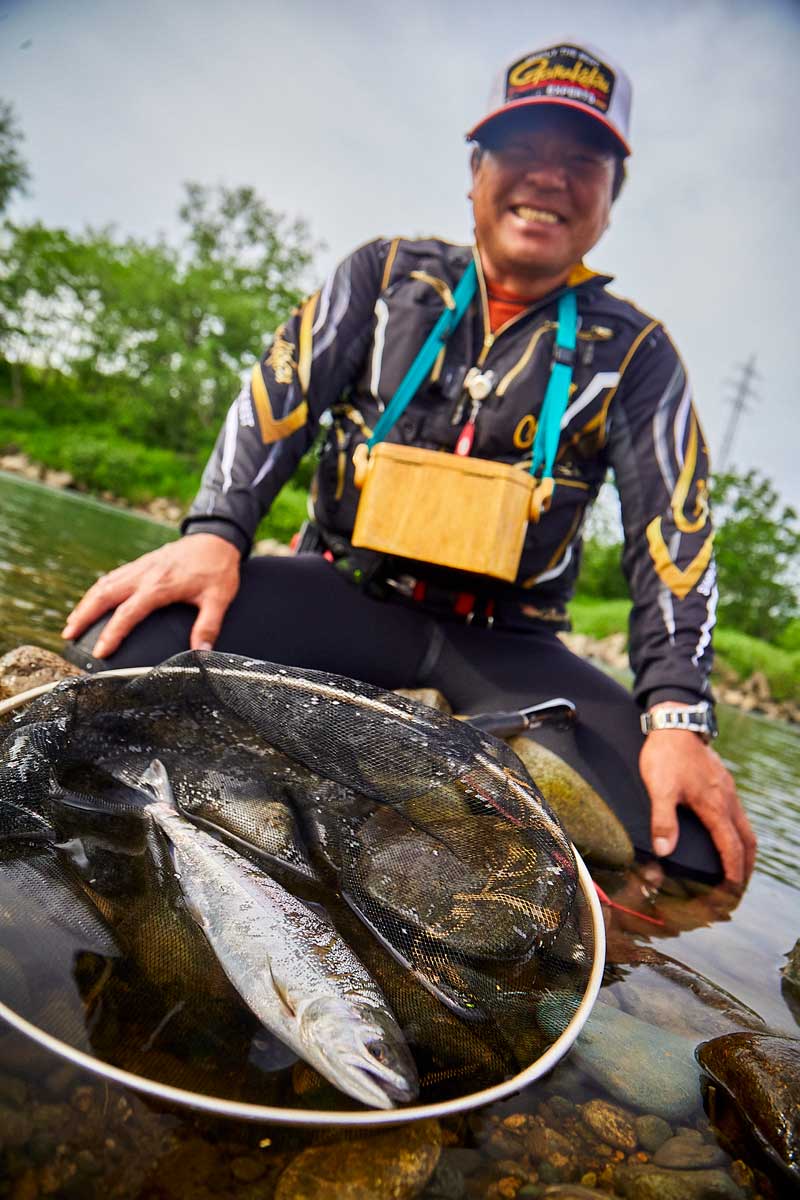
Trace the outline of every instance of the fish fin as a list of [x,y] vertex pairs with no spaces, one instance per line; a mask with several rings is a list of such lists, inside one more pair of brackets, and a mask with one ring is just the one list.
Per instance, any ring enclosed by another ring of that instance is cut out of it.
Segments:
[[160,759],[154,758],[141,777],[141,784],[153,792],[159,802],[165,803],[177,810],[177,805],[165,766]]

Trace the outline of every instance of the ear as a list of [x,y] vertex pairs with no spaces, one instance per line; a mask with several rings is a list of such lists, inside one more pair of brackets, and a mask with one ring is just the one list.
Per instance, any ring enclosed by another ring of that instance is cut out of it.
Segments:
[[[470,158],[470,166],[471,178],[473,185],[476,179],[482,159],[483,153],[480,147],[476,145],[473,147]],[[473,200],[473,190],[471,186],[466,196],[469,200]]]

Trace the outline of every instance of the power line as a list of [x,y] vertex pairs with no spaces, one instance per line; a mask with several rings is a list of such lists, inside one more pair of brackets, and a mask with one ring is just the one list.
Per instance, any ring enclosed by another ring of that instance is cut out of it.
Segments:
[[729,402],[733,408],[723,438],[719,459],[719,472],[725,471],[728,465],[731,450],[739,421],[743,413],[749,411],[747,401],[751,399],[757,400],[758,397],[752,385],[754,380],[760,378],[756,365],[756,356],[754,352],[747,361],[738,368],[740,373],[738,379],[730,381],[734,388],[734,393]]

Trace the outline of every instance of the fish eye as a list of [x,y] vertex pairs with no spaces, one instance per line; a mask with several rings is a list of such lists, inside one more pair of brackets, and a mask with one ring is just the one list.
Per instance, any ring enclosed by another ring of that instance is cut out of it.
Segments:
[[379,1062],[383,1063],[386,1059],[386,1051],[382,1044],[378,1043],[372,1043],[367,1048],[369,1053]]

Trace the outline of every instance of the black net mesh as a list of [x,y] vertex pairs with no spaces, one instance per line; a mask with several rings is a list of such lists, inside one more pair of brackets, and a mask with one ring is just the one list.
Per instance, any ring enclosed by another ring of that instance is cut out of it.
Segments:
[[[0,731],[0,1001],[33,1025],[104,1063],[195,1093],[277,1106],[352,1110],[355,1105],[262,1025],[223,971],[211,942],[191,912],[166,837],[146,812],[140,780],[154,758],[163,763],[181,813],[195,828],[209,831],[329,921],[370,972],[394,1015],[417,1065],[422,1103],[466,1095],[516,1075],[539,1057],[571,1019],[586,990],[593,954],[590,914],[577,883],[576,866],[567,837],[517,758],[501,743],[430,708],[353,680],[217,654],[185,654],[132,680],[97,678],[68,680],[8,719]],[[297,957],[311,952],[297,937]]]

